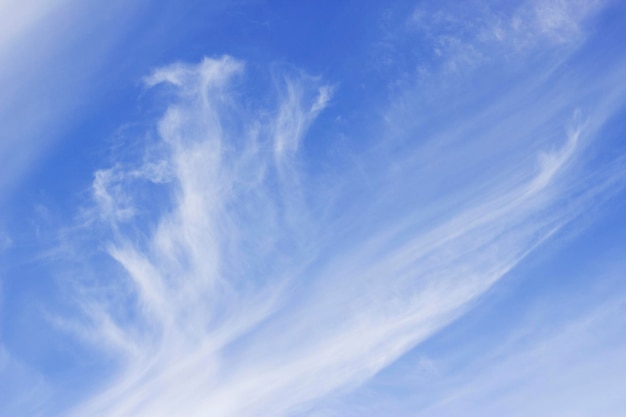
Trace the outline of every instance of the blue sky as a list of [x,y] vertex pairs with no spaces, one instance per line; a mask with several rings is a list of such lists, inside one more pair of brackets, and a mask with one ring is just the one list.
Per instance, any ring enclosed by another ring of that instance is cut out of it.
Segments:
[[620,1],[586,0],[466,1],[148,1],[5,0],[0,2],[0,375],[0,417],[53,416],[151,417],[518,416],[621,416],[626,408],[626,256],[626,123],[626,46],[626,9]]

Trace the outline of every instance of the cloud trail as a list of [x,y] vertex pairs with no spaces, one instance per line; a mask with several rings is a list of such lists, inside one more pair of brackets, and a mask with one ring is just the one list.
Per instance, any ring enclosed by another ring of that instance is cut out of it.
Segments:
[[[440,399],[417,413],[407,413],[404,415],[433,416],[454,416],[461,412],[469,416],[499,415],[522,416],[530,414],[541,416],[561,415],[566,416],[603,415],[618,416],[625,403],[620,392],[620,376],[626,367],[622,353],[625,342],[618,329],[623,327],[624,299],[620,296],[603,296],[603,305],[585,310],[549,332],[539,331],[541,323],[526,323],[527,328],[517,330],[527,332],[525,341],[518,340],[482,359],[483,369],[479,372],[471,371],[452,376],[447,393]],[[595,381],[594,386],[589,386],[585,381]],[[533,398],[532,404],[528,404],[528,398]],[[548,312],[555,316],[555,310]]]
[[[274,107],[254,107],[240,98],[245,64],[230,57],[204,60],[196,65],[178,64],[158,70],[146,79],[149,86],[162,85],[173,98],[158,125],[158,140],[150,157],[134,165],[120,164],[96,173],[92,191],[97,208],[89,213],[113,233],[106,251],[122,269],[107,278],[126,301],[104,297],[81,301],[91,321],[78,331],[98,343],[120,360],[120,373],[108,388],[76,409],[72,415],[154,417],[174,415],[236,417],[305,415],[318,399],[358,386],[464,312],[479,297],[537,247],[583,211],[598,197],[613,189],[622,171],[606,173],[585,184],[578,178],[581,155],[599,129],[603,120],[562,117],[562,108],[552,106],[542,123],[562,126],[558,140],[543,143],[533,156],[519,159],[514,170],[506,170],[491,157],[500,174],[480,188],[472,182],[463,187],[473,197],[451,205],[416,200],[429,178],[445,178],[447,164],[497,144],[499,128],[482,124],[493,119],[479,112],[467,116],[443,153],[423,145],[427,138],[402,151],[405,162],[389,168],[376,159],[376,153],[363,155],[366,172],[342,171],[339,191],[319,191],[325,172],[316,176],[302,171],[299,150],[310,126],[331,101],[334,89],[317,78],[301,74],[286,76]],[[482,137],[473,146],[462,146],[467,133]],[[368,198],[361,197],[364,183],[375,188]],[[414,161],[435,156],[433,164],[416,165]],[[334,196],[360,196],[349,203]],[[507,129],[516,128],[516,120],[502,122]],[[391,216],[387,199],[392,194],[394,199]],[[146,201],[135,200],[140,195],[150,195]],[[524,131],[515,140],[528,140]]]
[[[325,401],[317,408],[320,416],[396,415],[401,416],[454,416],[460,414],[470,416],[526,415],[551,416],[620,415],[624,401],[619,380],[626,363],[621,353],[626,341],[623,332],[624,288],[620,282],[625,266],[619,257],[600,255],[602,262],[591,267],[580,268],[585,262],[573,261],[574,266],[558,285],[537,295],[523,294],[520,306],[520,287],[496,303],[506,306],[507,312],[495,305],[478,307],[483,310],[460,326],[456,326],[417,349],[353,393]],[[551,272],[531,280],[549,281],[556,279]],[[571,252],[563,257],[571,261]],[[607,281],[613,282],[609,289]]]

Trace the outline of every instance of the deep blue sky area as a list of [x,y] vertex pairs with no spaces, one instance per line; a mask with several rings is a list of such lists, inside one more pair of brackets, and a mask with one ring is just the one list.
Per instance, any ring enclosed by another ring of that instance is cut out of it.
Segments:
[[622,416],[625,408],[626,248],[626,85],[626,5],[617,1],[542,0],[445,2],[423,1],[112,1],[100,4],[66,0],[7,0],[0,9],[0,417],[233,417]]

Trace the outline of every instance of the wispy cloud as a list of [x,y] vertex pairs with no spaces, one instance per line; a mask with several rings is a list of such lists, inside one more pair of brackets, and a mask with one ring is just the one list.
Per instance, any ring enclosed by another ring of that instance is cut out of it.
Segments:
[[[432,71],[460,72],[488,63],[496,62],[504,56],[515,61],[541,45],[560,47],[563,53],[586,39],[585,25],[606,6],[606,1],[555,0],[539,1],[529,0],[504,8],[481,4],[468,3],[461,6],[452,8],[440,3],[420,3],[414,10],[404,27],[417,41],[424,42],[429,53],[429,60],[420,59],[419,66],[421,73]],[[436,65],[436,70],[429,67]]]
[[[595,289],[587,282],[582,291],[576,295],[567,294],[558,304],[551,300],[549,305],[535,305],[527,310],[527,316],[523,323],[517,325],[513,336],[465,360],[472,364],[464,369],[453,369],[443,362],[439,363],[445,371],[435,379],[440,381],[433,386],[446,386],[445,392],[430,392],[432,405],[413,415],[429,415],[452,416],[462,412],[467,416],[524,415],[550,416],[556,414],[569,416],[602,414],[609,416],[619,416],[624,405],[619,379],[626,366],[621,352],[626,341],[619,329],[623,326],[624,294],[621,285],[611,294]],[[586,281],[596,280],[608,271],[585,271]],[[615,264],[609,274],[623,274],[622,262],[608,262]],[[530,397],[534,399],[531,404],[526,400]],[[590,386],[588,381],[596,381]],[[443,384],[439,378],[446,379]]]
[[[559,285],[528,293],[519,289],[506,295],[500,293],[498,302],[478,307],[479,312],[461,325],[443,332],[437,340],[420,347],[352,394],[327,401],[320,407],[320,415],[335,416],[381,415],[414,416],[497,416],[501,415],[522,416],[530,414],[539,416],[620,415],[624,403],[619,381],[626,365],[622,354],[626,340],[620,329],[623,325],[624,286],[619,282],[625,267],[618,257],[600,256],[602,261],[583,271],[576,267],[571,268],[567,277],[555,277],[550,273],[536,277],[536,281],[559,281]],[[611,281],[610,290],[605,285]]]
[[[116,1],[101,5],[84,5],[72,0],[42,0],[24,1],[7,0],[0,2],[0,59],[3,64],[0,70],[0,88],[4,92],[0,98],[0,117],[4,120],[0,135],[0,204],[5,204],[9,196],[52,146],[60,141],[63,132],[71,126],[81,116],[81,102],[90,94],[95,95],[94,83],[90,83],[103,65],[102,58],[112,50],[120,33],[113,30],[108,23],[104,24],[98,17],[106,14],[119,16],[130,15],[136,6],[129,4],[124,8],[119,8]],[[90,38],[85,37],[84,27],[97,27],[103,49],[87,51],[83,43]],[[71,53],[79,48],[84,52],[76,54]]]
[[[462,410],[467,416],[503,415],[522,416],[531,413],[538,416],[565,415],[591,415],[599,413],[609,416],[618,416],[624,403],[621,393],[617,387],[621,385],[620,376],[626,367],[621,352],[624,348],[624,341],[620,340],[611,348],[606,347],[614,342],[608,342],[620,326],[613,318],[623,315],[623,304],[616,304],[583,318],[578,322],[564,326],[550,337],[537,337],[533,345],[494,359],[481,376],[474,379],[465,386],[450,390],[449,397],[419,415],[457,415]],[[598,381],[593,387],[588,387],[585,381]],[[535,400],[530,404],[526,401],[530,396]]]
[[43,19],[55,9],[64,3],[47,0],[38,0],[26,3],[13,0],[5,0],[0,5],[0,54],[6,54],[11,45],[16,38],[22,35]]
[[0,414],[19,417],[24,416],[41,416],[44,409],[44,405],[49,399],[51,395],[51,390],[48,382],[45,377],[35,370],[29,368],[11,356],[0,343],[0,389],[3,394],[3,400],[0,404]]
[[[602,172],[584,182],[579,175],[583,152],[593,141],[614,104],[586,118],[563,112],[549,97],[537,96],[539,119],[530,118],[536,110],[523,110],[522,118],[535,124],[524,127],[515,116],[493,125],[494,113],[482,110],[458,118],[459,127],[420,137],[409,123],[409,144],[391,152],[396,163],[387,167],[378,150],[362,154],[366,172],[347,169],[339,174],[341,191],[333,194],[318,187],[326,174],[305,174],[298,168],[299,148],[308,128],[331,101],[333,89],[317,78],[301,74],[286,76],[276,94],[278,105],[255,107],[243,100],[238,79],[245,77],[243,63],[229,57],[204,60],[196,65],[179,64],[160,69],[147,79],[148,86],[170,85],[171,102],[158,124],[159,158],[97,172],[93,187],[97,221],[112,228],[106,252],[124,270],[108,278],[125,296],[123,305],[106,298],[82,300],[91,320],[88,338],[98,337],[121,359],[120,372],[109,388],[79,407],[73,415],[154,417],[175,415],[235,417],[292,415],[307,411],[316,400],[362,383],[455,318],[538,246],[619,183],[623,170]],[[492,169],[466,176],[469,184],[436,191],[441,196],[428,203],[430,178],[448,179],[451,164],[471,169],[467,156],[482,154],[481,165]],[[500,133],[517,131],[502,153],[526,144],[531,151],[507,167],[491,149],[499,147]],[[529,135],[548,127],[560,133],[531,141]],[[132,200],[148,188],[153,197],[148,203]],[[503,102],[517,101],[505,95]]]
[[285,83],[283,101],[281,105],[275,122],[274,131],[274,150],[275,158],[279,161],[283,161],[286,159],[292,159],[294,154],[298,149],[303,136],[308,129],[311,123],[327,105],[332,96],[332,87],[324,85],[318,87],[315,79],[311,79],[307,84],[312,84],[312,86],[306,86],[310,91],[302,91],[303,86],[299,83],[297,84],[286,78]]
[[0,399],[0,417],[202,417],[523,416],[622,416],[626,403],[625,263],[626,145],[624,138],[626,100],[625,5],[609,0],[434,1],[296,2],[174,0],[85,2],[70,0],[0,0]]

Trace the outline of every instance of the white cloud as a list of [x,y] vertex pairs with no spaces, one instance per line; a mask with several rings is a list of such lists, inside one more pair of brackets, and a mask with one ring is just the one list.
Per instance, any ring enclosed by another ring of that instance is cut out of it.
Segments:
[[3,394],[3,400],[0,404],[0,415],[21,417],[24,416],[41,416],[43,412],[45,402],[51,397],[52,390],[45,378],[39,373],[16,360],[5,348],[1,343],[0,346],[0,390]]
[[[582,416],[595,415],[620,416],[625,405],[621,389],[626,362],[621,353],[626,345],[626,338],[620,330],[624,325],[624,287],[620,279],[625,267],[620,259],[599,255],[590,263],[582,258],[565,278],[552,270],[532,280],[549,284],[528,292],[518,288],[512,293],[500,292],[461,325],[446,330],[432,343],[421,346],[351,395],[324,402],[320,408],[333,416],[385,415],[404,416],[528,416]],[[530,268],[542,274],[542,268]],[[566,254],[563,259],[571,263]]]
[[548,38],[556,42],[569,42],[581,36],[582,32],[581,27],[589,17],[593,16],[606,2],[601,0],[553,0],[551,1],[536,1],[531,3],[534,13],[536,19],[533,26],[537,28],[539,33],[546,35]]
[[417,33],[430,46],[433,56],[426,60],[419,56],[421,69],[424,72],[428,66],[436,65],[449,72],[460,72],[505,58],[517,59],[531,51],[559,47],[565,50],[571,49],[585,39],[586,34],[585,27],[590,19],[606,6],[606,2],[599,0],[586,1],[574,0],[527,0],[507,9],[491,7],[487,5],[463,4],[447,7],[436,4],[434,9],[429,5],[420,3],[409,17],[407,25],[410,33]]
[[3,0],[0,4],[0,56],[8,49],[15,40],[29,30],[43,19],[56,8],[62,6],[64,1],[40,0],[35,0],[26,2],[17,0]]
[[[365,154],[368,173],[344,172],[342,196],[358,195],[364,182],[372,184],[372,193],[343,203],[326,201],[328,193],[317,193],[316,178],[301,176],[294,159],[308,127],[327,104],[332,90],[317,79],[303,75],[286,79],[277,109],[253,109],[239,105],[233,80],[244,71],[240,62],[228,57],[203,60],[199,65],[176,65],[154,72],[147,84],[172,83],[178,91],[159,124],[160,137],[168,150],[165,161],[171,181],[160,184],[170,197],[168,205],[158,204],[149,211],[153,224],[138,235],[116,230],[107,252],[124,269],[135,301],[133,316],[120,315],[116,304],[87,302],[96,332],[111,346],[127,339],[125,367],[109,389],[79,407],[72,415],[154,417],[174,415],[236,417],[285,416],[304,411],[316,400],[362,383],[460,314],[475,300],[537,247],[588,206],[597,195],[613,185],[613,172],[586,184],[579,182],[573,169],[602,121],[593,113],[587,123],[576,121],[557,149],[517,160],[512,171],[486,151],[499,143],[499,129],[519,131],[510,140],[512,147],[529,140],[527,133],[514,117],[495,127],[490,112],[470,113],[448,137],[450,144],[441,150],[416,145],[396,158],[400,162],[392,169],[377,160],[379,153]],[[439,201],[417,206],[413,194],[420,194],[420,181],[446,177],[449,164],[465,160],[480,153],[500,171],[487,187],[470,184],[463,190],[474,194],[440,216],[424,221],[424,213],[440,211]],[[110,192],[111,171],[96,176],[95,195],[105,213],[119,213],[118,207],[126,207],[125,190],[136,191],[136,172],[144,172],[144,167],[116,170],[117,192]],[[546,105],[536,105],[545,118],[524,118],[540,125],[562,123],[561,109],[548,99]],[[470,132],[480,138],[467,145]],[[419,158],[429,159],[429,164],[415,164]],[[114,230],[118,221],[107,216]],[[385,205],[392,194],[393,205]]]
[[441,397],[433,405],[418,413],[406,413],[421,416],[454,416],[460,413],[469,416],[497,416],[501,415],[518,416],[585,416],[589,415],[620,416],[625,403],[621,390],[626,364],[622,354],[626,343],[619,330],[623,325],[624,300],[619,298],[624,294],[602,295],[600,304],[594,299],[595,307],[584,306],[583,310],[569,315],[566,322],[557,317],[565,306],[580,304],[570,298],[541,311],[533,311],[534,316],[544,318],[539,322],[528,321],[518,331],[518,337],[501,344],[498,348],[471,359],[476,365],[457,373],[451,369],[446,383],[447,391],[436,393],[436,397]]
[[[46,118],[48,111],[42,110],[41,96],[36,100],[25,101],[23,96],[30,96],[35,84],[32,70],[34,62],[42,63],[41,51],[35,46],[33,40],[41,36],[40,25],[45,27],[44,23],[49,24],[55,12],[67,5],[67,1],[53,1],[43,0],[27,1],[5,0],[0,2],[0,59],[3,64],[0,70],[0,88],[3,92],[0,102],[0,116],[5,121],[0,132],[0,204],[5,198],[5,193],[10,190],[24,173],[40,146],[24,146],[24,141],[30,139],[41,120]],[[54,38],[57,34],[47,33],[48,39]],[[38,108],[38,112],[29,112],[34,108]],[[29,84],[29,89],[24,88],[24,84]],[[28,50],[28,54],[23,53]]]
[[[285,159],[290,159],[298,149],[302,137],[309,127],[311,123],[328,104],[332,96],[333,89],[327,85],[317,86],[314,79],[308,81],[310,85],[303,86],[288,79],[285,82],[285,93],[274,126],[274,151],[275,157],[279,163],[283,163]],[[303,91],[303,87],[307,89],[313,91]]]
[[125,2],[117,0],[99,4],[68,0],[1,0],[0,5],[0,69],[0,118],[4,121],[0,133],[0,204],[7,204],[12,193],[25,177],[46,154],[52,145],[69,137],[62,135],[68,131],[86,115],[83,104],[97,99],[110,80],[102,74],[103,65],[110,62],[112,54],[124,39],[126,26],[140,6],[142,2]]

